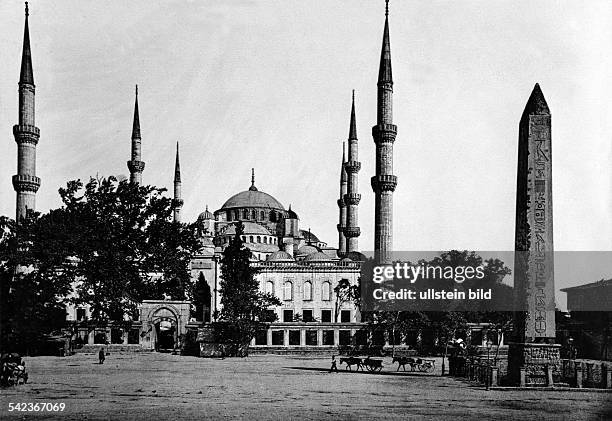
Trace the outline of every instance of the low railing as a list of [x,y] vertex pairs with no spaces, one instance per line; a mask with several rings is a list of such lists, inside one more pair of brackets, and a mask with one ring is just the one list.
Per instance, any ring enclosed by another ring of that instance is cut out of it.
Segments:
[[457,356],[453,357],[449,357],[449,375],[456,377],[464,378],[470,381],[478,382],[487,387],[494,386],[498,386],[498,379],[499,367],[492,362],[494,361],[489,359],[470,357]]
[[560,369],[562,382],[563,381],[574,387],[583,388],[612,388],[612,363],[608,362],[588,360],[562,359]]

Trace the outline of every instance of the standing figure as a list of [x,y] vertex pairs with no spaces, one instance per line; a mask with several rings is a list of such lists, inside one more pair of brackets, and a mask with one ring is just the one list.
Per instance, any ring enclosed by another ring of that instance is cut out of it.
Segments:
[[99,364],[103,364],[105,359],[105,353],[104,348],[101,348],[99,352]]
[[337,363],[335,357],[335,355],[332,355],[331,367],[329,373],[334,372],[332,371],[338,372]]

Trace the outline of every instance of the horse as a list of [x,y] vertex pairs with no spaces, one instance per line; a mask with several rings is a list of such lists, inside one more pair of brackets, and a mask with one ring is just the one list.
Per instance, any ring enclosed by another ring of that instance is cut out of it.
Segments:
[[356,365],[357,367],[356,371],[359,371],[360,367],[363,372],[362,358],[352,357],[343,357],[345,358],[340,358],[340,364],[345,363],[346,365],[346,370],[351,371],[351,366]]
[[411,371],[414,371],[415,367],[417,363],[413,358],[400,356],[396,356],[395,358],[394,356],[392,363],[398,363],[398,367],[396,371],[399,371],[400,367],[403,367],[403,371],[406,371],[406,364],[410,364]]

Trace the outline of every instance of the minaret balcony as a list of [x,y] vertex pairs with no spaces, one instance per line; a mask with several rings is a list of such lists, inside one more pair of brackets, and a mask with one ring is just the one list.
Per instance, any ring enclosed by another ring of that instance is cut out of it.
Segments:
[[393,124],[380,123],[372,127],[372,135],[376,142],[377,140],[384,138],[391,138],[390,141],[394,140],[397,133],[397,126]]
[[393,175],[378,175],[371,178],[371,185],[375,193],[388,191],[393,192],[397,185],[397,177]]
[[40,178],[38,177],[26,174],[17,174],[12,177],[12,183],[15,191],[20,192],[24,191],[37,192],[40,186]]
[[341,224],[337,224],[337,228],[338,232],[343,233],[345,227]]
[[357,193],[348,193],[344,195],[344,201],[346,205],[358,205],[360,201],[361,197],[361,195]]
[[356,173],[360,171],[361,167],[361,162],[357,161],[349,161],[344,164],[345,171],[348,173]]
[[360,235],[360,227],[344,227],[344,235],[348,238],[352,238],[359,237]]
[[35,145],[37,144],[40,136],[40,130],[36,126],[30,125],[13,125],[13,132],[16,142],[19,143],[25,142],[26,143],[31,143]]
[[345,206],[344,198],[341,198],[337,200],[338,207],[340,208],[344,208]]
[[131,160],[132,161],[127,161],[128,169],[129,167],[130,172],[134,173],[135,172],[141,172],[143,171],[145,167],[145,163],[143,161]]

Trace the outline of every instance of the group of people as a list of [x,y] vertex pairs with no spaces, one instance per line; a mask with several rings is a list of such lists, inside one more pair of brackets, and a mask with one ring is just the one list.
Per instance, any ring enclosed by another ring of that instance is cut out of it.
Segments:
[[10,386],[22,383],[27,383],[28,378],[28,374],[25,366],[25,362],[19,354],[14,353],[4,354],[0,357],[1,368],[0,375],[0,386]]

